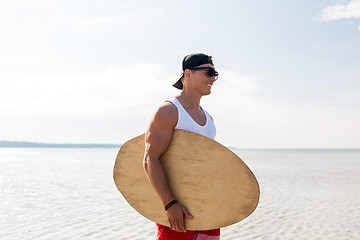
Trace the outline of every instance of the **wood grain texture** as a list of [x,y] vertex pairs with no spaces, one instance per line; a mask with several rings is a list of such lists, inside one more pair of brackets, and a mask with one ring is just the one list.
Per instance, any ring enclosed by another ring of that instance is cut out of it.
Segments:
[[[260,192],[258,183],[252,172],[238,156],[224,146],[213,140],[198,134],[181,130],[175,130],[170,146],[160,159],[166,173],[170,189],[176,199],[188,208],[194,219],[185,219],[186,230],[203,230],[214,229],[227,226],[242,220],[251,214],[258,204]],[[131,206],[143,216],[162,225],[169,226],[162,202],[150,183],[143,168],[144,144],[144,134],[125,143],[120,149],[115,162],[114,171],[114,179],[116,186]]]

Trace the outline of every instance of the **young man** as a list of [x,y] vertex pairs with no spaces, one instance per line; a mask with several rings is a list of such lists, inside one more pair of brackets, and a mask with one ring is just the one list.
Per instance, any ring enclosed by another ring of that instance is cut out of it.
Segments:
[[154,115],[145,134],[145,145],[144,168],[152,185],[159,195],[167,212],[170,228],[157,223],[157,240],[199,240],[203,239],[212,240],[216,240],[220,239],[220,229],[205,231],[186,231],[184,224],[184,216],[188,218],[192,218],[191,214],[184,205],[176,201],[169,189],[164,171],[159,158],[167,149],[172,139],[173,129],[181,129],[197,133],[208,137],[214,139],[216,131],[212,118],[204,109],[200,107],[200,101],[202,97],[211,93],[211,89],[218,76],[212,61],[212,57],[201,53],[187,55],[183,60],[182,65],[183,72],[180,78],[173,86],[181,90],[181,94],[168,101],[161,105]]

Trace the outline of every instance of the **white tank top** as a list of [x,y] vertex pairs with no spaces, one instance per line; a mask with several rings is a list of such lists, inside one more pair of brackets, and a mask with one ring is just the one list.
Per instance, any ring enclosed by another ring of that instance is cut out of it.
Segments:
[[197,123],[188,113],[183,107],[176,97],[169,101],[174,104],[177,108],[178,112],[178,120],[175,129],[179,129],[188,131],[203,135],[209,138],[214,139],[216,135],[216,129],[212,119],[211,118],[208,112],[201,108],[205,114],[206,118],[206,124],[202,126]]

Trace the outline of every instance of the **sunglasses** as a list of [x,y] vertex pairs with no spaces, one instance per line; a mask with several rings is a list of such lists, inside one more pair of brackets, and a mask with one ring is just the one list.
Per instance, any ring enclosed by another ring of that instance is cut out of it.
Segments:
[[194,68],[189,69],[192,70],[207,70],[207,75],[210,77],[214,77],[216,81],[218,77],[218,72],[213,69],[214,68],[208,67],[196,67]]

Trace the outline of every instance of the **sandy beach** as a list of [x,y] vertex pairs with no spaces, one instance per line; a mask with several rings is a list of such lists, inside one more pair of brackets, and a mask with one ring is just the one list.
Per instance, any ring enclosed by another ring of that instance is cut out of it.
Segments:
[[[145,240],[155,239],[155,230],[154,223],[144,218],[131,208],[115,187],[112,177],[112,169],[118,149],[72,149],[38,148],[0,148],[0,239],[134,239]],[[360,239],[360,150],[236,150],[236,152],[254,172],[260,184],[261,195],[258,207],[252,215],[244,220],[221,230],[221,239]]]

